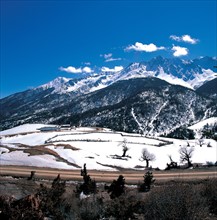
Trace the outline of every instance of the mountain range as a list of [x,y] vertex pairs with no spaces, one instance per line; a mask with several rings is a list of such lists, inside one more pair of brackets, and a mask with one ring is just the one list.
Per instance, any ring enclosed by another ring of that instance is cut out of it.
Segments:
[[159,56],[148,61],[131,64],[121,71],[117,72],[109,72],[93,73],[81,78],[69,78],[59,77],[48,83],[35,88],[11,95],[0,100],[0,121],[2,130],[26,123],[43,123],[62,124],[69,123],[75,126],[93,126],[108,127],[112,129],[117,130],[138,133],[143,133],[147,135],[159,135],[168,134],[181,127],[191,125],[202,120],[213,116],[217,116],[217,90],[216,69],[217,59],[212,57],[204,57],[192,60],[184,60],[177,58],[168,59]]

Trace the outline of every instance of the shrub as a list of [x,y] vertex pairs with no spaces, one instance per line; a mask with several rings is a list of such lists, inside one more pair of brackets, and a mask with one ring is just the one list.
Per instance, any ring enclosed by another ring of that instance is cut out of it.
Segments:
[[97,191],[96,183],[94,179],[93,181],[89,175],[88,175],[86,167],[86,164],[84,164],[84,168],[82,169],[81,170],[81,176],[83,176],[83,181],[85,181],[81,184],[77,185],[76,190],[75,192],[77,197],[83,192],[86,195],[93,194],[91,193],[96,193]]
[[65,191],[65,181],[62,181],[60,177],[60,175],[58,175],[53,181],[52,186],[51,188],[47,187],[42,184],[40,184],[40,187],[36,195],[39,196],[40,200],[41,200],[40,205],[40,207],[47,217],[48,216],[53,216],[58,219],[64,219],[64,213],[61,209],[61,201],[62,201],[61,197],[62,195]]
[[209,205],[209,210],[213,215],[214,213],[217,217],[217,179],[210,179],[206,180],[206,181],[203,186],[202,195],[207,199],[208,207]]
[[140,186],[139,184],[139,191],[142,192],[148,192],[150,190],[151,186],[155,181],[155,179],[153,179],[153,175],[152,172],[148,171],[144,176],[144,184],[143,182]]
[[143,208],[143,204],[142,200],[139,196],[139,195],[134,192],[133,194],[124,194],[119,197],[105,203],[104,214],[105,219],[116,219],[121,220],[136,219],[138,218],[134,218],[137,216],[142,212]]
[[92,195],[92,196],[84,200],[80,201],[79,206],[79,215],[78,215],[80,219],[85,220],[93,220],[102,219],[103,209],[103,204],[101,198],[98,198],[94,196],[96,195]]
[[157,189],[147,196],[144,207],[144,218],[147,219],[159,220],[157,219],[166,220],[171,220],[175,219],[177,220],[204,219],[208,216],[208,209],[206,205],[206,201],[200,194],[200,192],[195,186],[183,184],[175,184],[169,187],[167,186]]
[[111,193],[110,196],[111,199],[113,199],[120,196],[121,195],[125,192],[125,180],[123,176],[121,175],[120,175],[117,180],[113,180],[112,184],[108,187],[104,187],[106,188],[108,193]]
[[19,200],[14,200],[14,199],[10,197],[6,197],[2,196],[0,198],[0,210],[1,210],[0,214],[0,218],[6,220],[8,219],[13,220],[23,219],[24,220],[30,219],[35,220],[43,220],[44,218],[44,214],[43,214],[41,209],[40,208],[40,200],[37,196],[33,195],[29,195]]
[[190,139],[195,139],[195,134],[193,130],[188,129],[184,127],[181,127],[176,129],[170,133],[166,135],[166,137],[178,139],[184,139],[182,140],[186,139],[185,140],[187,139],[192,140]]

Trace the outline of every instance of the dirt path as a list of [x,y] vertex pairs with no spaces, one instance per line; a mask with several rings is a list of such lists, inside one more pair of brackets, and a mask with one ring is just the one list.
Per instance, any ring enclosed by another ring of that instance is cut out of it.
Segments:
[[[3,176],[8,176],[6,175],[17,177],[29,177],[31,171],[36,171],[35,176],[37,178],[50,179],[54,179],[59,173],[62,179],[69,180],[82,180],[82,177],[80,175],[80,170],[63,170],[47,168],[32,167],[18,166],[0,166],[0,175]],[[189,170],[165,171],[153,171],[154,177],[157,180],[175,180],[198,179],[202,179],[214,177],[217,178],[217,168],[213,169],[201,170]],[[143,178],[145,171],[136,171],[134,170],[130,171],[128,170],[112,172],[110,171],[104,171],[88,170],[89,175],[98,182],[110,182],[115,179],[121,174],[125,177],[127,183],[138,183],[139,181],[143,181]]]

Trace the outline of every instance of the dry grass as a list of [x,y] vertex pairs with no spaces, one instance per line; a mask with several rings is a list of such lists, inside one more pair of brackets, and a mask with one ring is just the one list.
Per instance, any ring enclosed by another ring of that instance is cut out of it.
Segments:
[[[60,147],[64,147],[64,149],[70,149],[74,151],[80,150],[80,149],[70,145],[71,144],[52,144],[53,146]],[[48,145],[49,145],[49,144],[48,143]]]
[[22,135],[23,136],[28,134],[39,133],[39,131],[34,131],[30,132],[24,132],[13,134],[1,135],[1,136],[6,138],[10,137],[19,136],[17,135]]
[[24,153],[28,153],[31,155],[29,156],[42,155],[47,154],[57,157],[59,157],[59,154],[52,150],[43,146],[33,146],[35,147],[28,148],[23,150]]
[[[198,181],[173,183],[169,182],[165,182],[164,185],[152,188],[148,193],[141,193],[137,191],[137,188],[127,187],[126,185],[125,193],[119,197],[114,199],[110,199],[109,195],[104,189],[104,185],[101,184],[97,185],[98,193],[96,194],[91,194],[87,199],[81,200],[75,196],[75,190],[78,184],[70,182],[66,183],[64,194],[59,194],[59,188],[62,193],[62,187],[51,190],[52,183],[42,181],[34,182],[21,179],[14,180],[5,178],[1,183],[6,188],[8,193],[0,195],[0,200],[1,212],[6,214],[10,213],[10,216],[17,217],[19,213],[25,213],[29,214],[27,219],[33,219],[31,207],[22,205],[18,209],[14,209],[13,204],[5,195],[10,196],[13,192],[12,188],[21,192],[24,197],[30,193],[40,192],[40,201],[47,201],[41,204],[46,205],[45,209],[42,210],[46,217],[50,217],[46,211],[51,209],[54,219],[69,219],[94,220],[101,219],[126,220],[130,219],[173,220],[205,220],[213,220],[217,219],[217,189],[217,179],[215,178]],[[47,187],[36,188],[42,183]],[[62,214],[63,218],[60,218],[57,214]],[[30,208],[30,213],[24,212]],[[57,205],[53,201],[58,201]],[[10,218],[14,220],[18,218]]]
[[[55,157],[57,161],[63,162],[71,166],[73,166],[77,168],[81,168],[80,166],[74,163],[72,163],[65,159],[61,157],[58,153],[51,149],[45,147],[48,146],[52,146],[49,144],[33,146],[30,146],[22,144],[15,144],[19,147],[22,148],[22,149],[10,147],[5,145],[0,145],[0,147],[3,147],[9,150],[9,153],[15,151],[21,151],[25,153],[29,154],[29,156],[35,156],[46,155],[50,155]],[[56,145],[51,145],[56,147],[60,146],[65,148],[63,149],[70,149],[74,151],[79,149],[72,146],[68,144],[60,144]]]
[[45,147],[43,145],[41,146],[37,146],[26,149],[23,150],[24,153],[29,153],[31,157],[32,156],[37,155],[42,155],[46,154],[51,155],[55,157],[57,161],[63,162],[69,165],[73,166],[77,168],[81,168],[77,164],[69,162],[69,161],[63,158],[56,152],[50,149]]

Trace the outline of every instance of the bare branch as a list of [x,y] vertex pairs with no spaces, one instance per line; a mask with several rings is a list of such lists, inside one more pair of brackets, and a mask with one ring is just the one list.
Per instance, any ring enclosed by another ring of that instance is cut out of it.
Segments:
[[191,159],[193,155],[194,148],[181,147],[179,151],[180,155],[180,158],[181,162],[187,161],[186,162],[188,163],[188,167],[192,166]]
[[142,154],[141,159],[142,161],[146,161],[146,167],[150,166],[149,165],[149,161],[154,161],[156,159],[155,155],[151,153],[145,148],[142,150]]
[[126,152],[129,150],[129,146],[128,148],[126,144],[127,144],[127,142],[126,138],[124,138],[122,146],[123,150],[122,148],[123,152],[122,157],[125,157],[126,156]]

